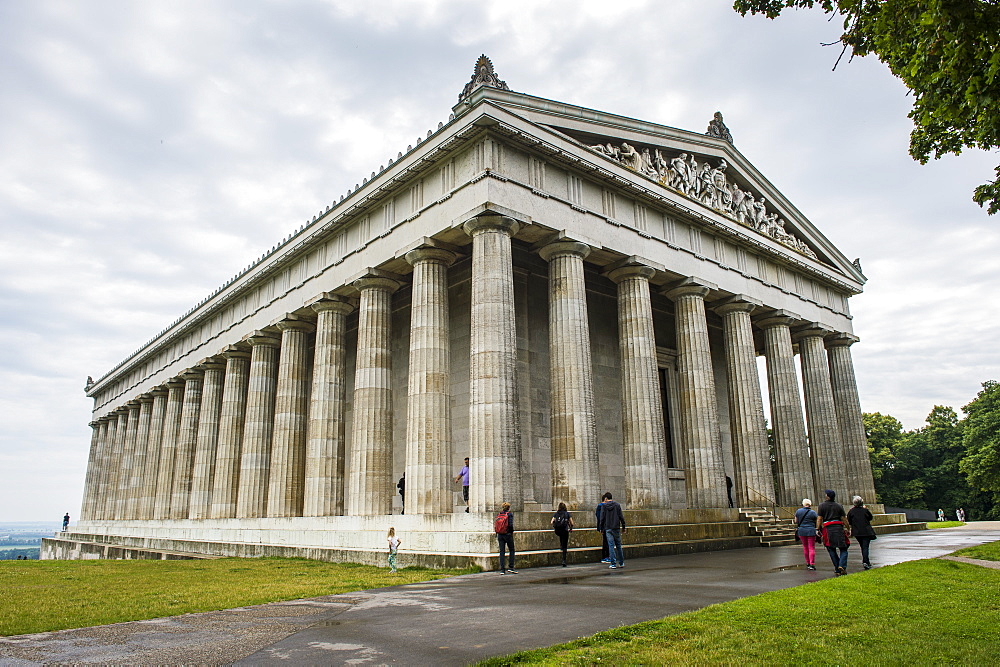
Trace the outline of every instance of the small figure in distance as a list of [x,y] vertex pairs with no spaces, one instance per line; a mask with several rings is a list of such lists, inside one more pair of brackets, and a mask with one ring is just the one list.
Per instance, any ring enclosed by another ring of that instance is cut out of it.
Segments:
[[613,500],[613,495],[609,492],[604,494],[600,528],[606,533],[609,550],[609,556],[612,560],[609,569],[619,569],[624,568],[624,562],[621,537],[626,528],[623,512],[620,504]]
[[[499,555],[500,575],[518,573],[514,566],[515,562],[514,531],[514,520],[511,512],[509,503],[503,502],[500,510],[494,522],[494,531],[497,535],[499,550]],[[505,558],[505,553],[508,548],[510,553],[509,570]]]
[[815,510],[811,509],[811,500],[807,498],[802,500],[802,507],[797,510],[795,514],[795,519],[797,528],[796,534],[802,543],[804,555],[806,560],[806,569],[815,571],[815,547],[817,536],[817,520],[818,516]]
[[939,508],[937,511],[937,520],[942,522],[945,521],[945,514],[943,510]]
[[849,526],[846,513],[842,505],[835,501],[836,493],[832,490],[825,490],[827,500],[821,503],[817,511],[821,521],[821,528],[823,540],[835,568],[835,573],[839,576],[847,573]]
[[394,574],[397,573],[396,560],[398,549],[401,544],[401,540],[395,536],[395,527],[390,526],[388,530],[387,537],[389,553],[388,558],[388,564],[390,568],[390,574]]
[[465,512],[469,513],[468,501],[469,503],[469,457],[465,457],[463,466],[458,474],[454,479],[455,483],[462,483],[463,498],[466,504]]
[[726,484],[726,489],[729,506],[730,508],[734,508],[734,503],[732,495],[732,489],[734,484],[732,479],[727,474],[725,478]]
[[873,515],[865,506],[862,497],[855,495],[852,499],[853,506],[847,516],[851,529],[852,536],[857,539],[860,546],[864,571],[872,568],[869,555],[870,542],[878,538],[871,524]]
[[567,554],[569,533],[573,530],[574,526],[573,520],[564,502],[560,502],[557,509],[550,522],[553,527],[555,533],[559,538],[562,557],[561,567],[567,567]]
[[63,518],[62,525],[62,530],[63,532],[67,531],[70,520],[70,516],[69,513],[66,513]]
[[398,481],[396,486],[398,490],[399,494],[401,498],[401,506],[402,504],[401,514],[405,514],[405,471],[402,477]]

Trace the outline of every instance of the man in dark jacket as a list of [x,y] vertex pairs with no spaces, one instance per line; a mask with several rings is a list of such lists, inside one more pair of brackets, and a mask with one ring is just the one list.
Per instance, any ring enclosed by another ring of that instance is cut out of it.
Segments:
[[604,494],[598,526],[606,535],[609,549],[609,556],[612,560],[609,569],[620,569],[624,567],[624,560],[621,539],[621,534],[627,529],[622,509],[619,503],[613,500],[613,495],[609,492]]
[[[514,536],[514,520],[511,512],[509,503],[503,502],[499,513],[494,523],[494,527],[497,535],[499,550],[500,575],[518,573],[514,566],[515,555]],[[505,553],[509,549],[509,570],[506,566]],[[502,533],[500,526],[501,523],[505,524],[502,528]],[[505,520],[500,519],[505,516]]]

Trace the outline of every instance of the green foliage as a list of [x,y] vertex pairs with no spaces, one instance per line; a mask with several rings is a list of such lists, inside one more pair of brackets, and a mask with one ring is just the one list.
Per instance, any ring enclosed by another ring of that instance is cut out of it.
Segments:
[[878,413],[864,413],[863,418],[874,480],[878,484],[888,472],[890,475],[895,463],[893,452],[903,437],[903,426],[895,417]]
[[1000,561],[1000,541],[996,541],[988,543],[965,548],[956,551],[951,555],[983,560]]
[[933,521],[926,524],[928,529],[950,528],[963,526],[967,523],[959,521]]
[[979,489],[990,493],[994,502],[1000,501],[1000,385],[995,381],[986,381],[975,399],[963,408],[967,415],[965,422],[964,443],[967,452],[960,465],[961,469],[967,477],[970,484]]
[[[1000,619],[1000,571],[949,561],[933,559],[905,563],[754,596],[659,620],[618,628],[565,644],[487,660],[481,665],[546,664],[554,665],[759,664],[854,665],[859,664],[992,664],[1000,645],[995,628]],[[914,640],[933,636],[933,641]]]
[[[922,164],[947,154],[960,154],[964,148],[996,149],[1000,144],[1000,6],[995,0],[735,0],[734,9],[742,14],[753,13],[775,18],[786,8],[820,8],[823,12],[842,15],[844,31],[840,38],[845,48],[860,56],[874,54],[913,92],[913,107],[909,115],[914,124],[909,153]],[[980,206],[987,204],[990,215],[1000,210],[1000,169],[998,165],[995,179],[976,188],[973,198]]]

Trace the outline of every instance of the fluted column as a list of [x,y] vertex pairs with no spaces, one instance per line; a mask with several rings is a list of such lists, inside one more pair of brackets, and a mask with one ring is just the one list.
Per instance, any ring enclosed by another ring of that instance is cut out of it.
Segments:
[[149,392],[153,400],[150,412],[150,422],[148,432],[146,460],[144,466],[141,496],[136,518],[144,520],[152,519],[156,500],[157,479],[166,412],[168,391],[165,387],[158,387]]
[[153,399],[150,394],[142,394],[138,400],[138,417],[136,431],[134,439],[130,438],[134,447],[131,463],[128,469],[129,479],[123,518],[130,519],[138,519],[144,490],[143,483],[148,451],[149,432]]
[[790,331],[789,327],[800,318],[786,311],[775,311],[755,322],[763,331],[773,438],[774,444],[778,504],[785,506],[797,506],[804,499],[813,497],[815,489],[813,481],[801,398]]
[[107,478],[111,445],[108,435],[111,418],[108,414],[98,420],[100,431],[96,459],[96,467],[93,482],[93,492],[90,503],[90,519],[104,519],[103,504],[107,491]]
[[85,521],[92,518],[94,501],[97,493],[97,480],[100,464],[100,454],[99,450],[100,444],[102,423],[99,419],[89,423],[92,430],[92,438],[88,456],[88,464],[85,479],[83,499],[80,516],[80,520]]
[[242,444],[239,487],[237,506],[237,517],[246,518],[262,517],[266,515],[269,468],[274,421],[274,414],[280,339],[258,332],[246,340],[251,346],[251,358],[243,439]]
[[303,504],[310,379],[310,353],[309,336],[314,328],[311,323],[287,318],[276,325],[281,333],[281,343],[276,391],[275,422],[270,465],[267,515],[271,517],[302,516]]
[[120,518],[119,502],[123,497],[123,481],[127,476],[123,470],[123,465],[127,442],[129,410],[128,406],[122,406],[116,412],[117,422],[111,460],[111,476],[106,507],[107,518],[115,520]]
[[211,360],[201,363],[204,373],[201,406],[199,416],[191,484],[190,504],[188,510],[188,517],[194,519],[209,518],[211,506],[211,493],[213,486],[220,422],[220,414],[226,363]]
[[203,388],[203,371],[199,369],[186,371],[181,376],[185,381],[181,423],[179,428],[176,451],[170,518],[175,519],[188,519],[192,478]]
[[842,441],[844,459],[846,489],[845,503],[850,495],[860,495],[866,502],[875,503],[876,499],[870,459],[850,347],[858,338],[850,334],[840,334],[826,340],[827,349],[833,394]]
[[178,378],[174,378],[166,383],[168,392],[158,467],[155,499],[153,510],[153,518],[158,520],[170,518],[175,464],[177,444],[179,435],[184,399],[185,381]]
[[324,299],[310,306],[317,312],[316,334],[306,454],[304,516],[331,516],[344,514],[346,370],[346,318],[354,307],[339,297],[326,295]]
[[520,448],[516,391],[516,343],[511,238],[520,228],[516,221],[498,216],[483,216],[466,222],[463,229],[471,236],[473,249],[471,297],[470,385],[469,390],[470,509],[479,512],[494,511],[506,500],[516,512],[524,505],[520,471]]
[[846,493],[843,454],[840,431],[833,396],[828,362],[823,338],[833,332],[817,324],[811,324],[804,329],[796,332],[795,337],[799,345],[807,424],[814,484],[814,498],[822,498],[824,489],[832,489],[843,498]]
[[427,247],[414,250],[406,254],[407,261],[413,266],[412,283],[406,446],[406,512],[416,514],[434,514],[451,512],[453,503],[451,486],[450,345],[448,294],[448,268],[455,260],[455,254],[440,248]]
[[374,275],[355,281],[354,285],[360,292],[355,382],[353,404],[351,462],[349,473],[349,491],[346,499],[347,513],[351,515],[375,515],[391,513],[393,496],[392,473],[392,424],[391,349],[390,329],[391,319],[391,295],[400,285],[395,280]]
[[140,404],[136,399],[127,403],[127,419],[125,437],[121,455],[118,476],[118,491],[115,504],[115,518],[120,520],[129,518],[126,513],[126,509],[131,488],[131,483],[133,464],[136,452],[137,435]]
[[119,411],[114,411],[106,416],[108,424],[105,438],[104,451],[102,463],[103,472],[100,487],[100,496],[97,500],[99,518],[104,520],[113,519],[113,513],[108,510],[114,499],[115,490],[114,486],[117,466],[115,447],[117,440],[117,431],[119,416]]
[[241,461],[242,443],[245,421],[250,363],[251,354],[235,346],[231,346],[222,354],[226,359],[226,368],[220,414],[215,470],[211,498],[211,518],[231,518],[236,516]]
[[750,314],[761,302],[739,295],[713,309],[723,318],[726,359],[727,363],[731,434],[733,446],[736,499],[740,507],[752,507],[776,501],[763,407]]
[[680,392],[681,421],[687,451],[685,456],[688,503],[692,509],[728,507],[716,394],[704,300],[710,289],[708,284],[688,278],[675,287],[666,291],[665,295],[675,302],[675,311],[678,357],[678,381]]

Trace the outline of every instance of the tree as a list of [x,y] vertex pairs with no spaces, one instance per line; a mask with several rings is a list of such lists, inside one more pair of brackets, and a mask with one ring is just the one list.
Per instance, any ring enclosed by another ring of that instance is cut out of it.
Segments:
[[[910,155],[922,164],[948,154],[960,154],[964,148],[996,149],[1000,144],[1000,4],[995,0],[735,0],[734,9],[742,14],[753,13],[775,18],[786,8],[812,8],[818,5],[824,12],[843,16],[844,31],[839,41],[856,56],[874,54],[913,92],[913,107],[909,115],[915,126],[911,134]],[[1000,169],[998,165],[995,179],[976,188],[972,199],[981,206],[988,205],[989,215],[1000,211]]]
[[903,426],[895,417],[877,413],[863,413],[863,421],[865,429],[874,480],[877,487],[887,474],[891,474],[895,464],[894,451],[903,437]]
[[986,381],[975,399],[963,408],[967,415],[964,432],[964,443],[967,452],[959,465],[973,487],[991,493],[995,502],[1000,500],[1000,385],[995,381]]

